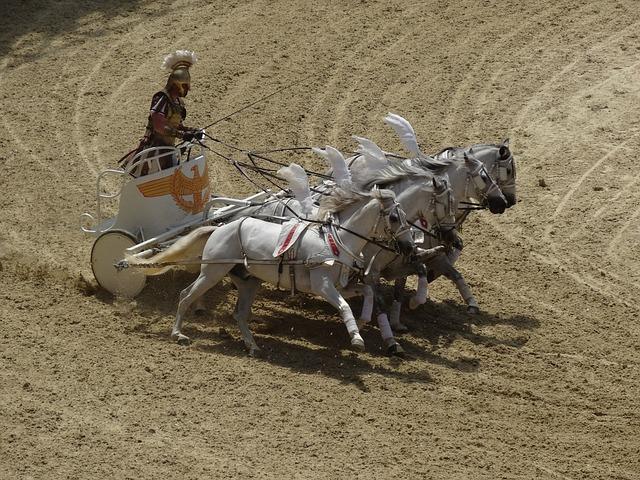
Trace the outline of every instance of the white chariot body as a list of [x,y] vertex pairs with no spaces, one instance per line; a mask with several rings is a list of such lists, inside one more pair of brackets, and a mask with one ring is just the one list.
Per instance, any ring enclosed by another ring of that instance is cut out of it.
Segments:
[[[135,156],[124,169],[108,169],[99,174],[97,181],[97,206],[95,215],[87,213],[82,214],[82,230],[95,236],[90,262],[95,277],[100,286],[115,295],[133,297],[139,294],[147,283],[144,269],[122,269],[115,267],[126,255],[149,256],[167,247],[195,228],[215,223],[253,203],[262,201],[268,194],[263,192],[243,200],[211,196],[206,156],[201,146],[189,144],[184,148],[164,147],[155,147],[144,150]],[[175,166],[162,170],[158,159],[167,155],[182,160]],[[117,214],[113,217],[104,218],[105,203],[118,202]],[[110,194],[105,191],[114,179],[121,185]],[[153,173],[136,177],[131,172],[148,171]],[[225,204],[220,208],[212,210],[213,204]],[[192,150],[197,150],[197,154],[192,156]]]

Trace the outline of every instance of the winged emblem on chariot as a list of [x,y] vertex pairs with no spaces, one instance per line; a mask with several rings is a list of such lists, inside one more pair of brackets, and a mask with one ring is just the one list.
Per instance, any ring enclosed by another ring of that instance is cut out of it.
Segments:
[[203,174],[200,174],[198,166],[194,165],[191,169],[194,176],[190,177],[184,174],[180,168],[176,169],[173,175],[154,180],[138,185],[138,189],[144,197],[157,197],[167,195],[171,195],[178,206],[187,213],[194,214],[202,212],[210,194],[208,168],[205,163]]

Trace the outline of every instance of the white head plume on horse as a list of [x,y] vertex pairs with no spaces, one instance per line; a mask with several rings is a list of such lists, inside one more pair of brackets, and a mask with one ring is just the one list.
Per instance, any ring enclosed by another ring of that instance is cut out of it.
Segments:
[[384,122],[388,125],[392,127],[399,137],[401,142],[407,151],[415,158],[423,156],[418,144],[414,129],[408,121],[399,115],[393,113],[389,113],[384,118]]
[[306,216],[312,215],[313,207],[313,201],[310,190],[308,177],[303,167],[295,163],[291,163],[288,167],[283,167],[278,170],[277,174],[287,181],[296,199],[300,203],[302,212]]
[[315,147],[311,149],[313,152],[323,157],[329,164],[332,170],[334,180],[338,186],[343,186],[351,183],[351,174],[346,163],[345,158],[341,152],[332,146],[327,145],[324,149]]
[[357,141],[359,145],[356,151],[362,155],[365,161],[363,166],[352,173],[354,183],[362,183],[362,179],[368,178],[378,171],[388,166],[388,161],[385,153],[376,143],[369,139],[353,135],[352,138]]

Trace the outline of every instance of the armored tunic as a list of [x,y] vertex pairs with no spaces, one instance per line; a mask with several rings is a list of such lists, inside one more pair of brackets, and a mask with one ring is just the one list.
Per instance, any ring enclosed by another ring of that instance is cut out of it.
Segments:
[[183,100],[179,97],[174,101],[165,89],[158,92],[153,96],[150,111],[163,114],[167,121],[167,125],[173,130],[170,132],[158,132],[154,130],[151,114],[149,116],[145,134],[148,147],[159,146],[173,146],[178,135],[178,132],[186,115],[186,109]]

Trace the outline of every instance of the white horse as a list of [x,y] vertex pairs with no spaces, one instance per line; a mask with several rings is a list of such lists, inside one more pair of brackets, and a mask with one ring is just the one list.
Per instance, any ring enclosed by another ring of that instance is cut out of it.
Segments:
[[[450,149],[434,158],[423,154],[420,150],[412,127],[404,118],[390,113],[384,120],[398,133],[403,144],[414,157],[407,159],[385,152],[368,139],[355,138],[361,143],[357,151],[361,154],[349,160],[354,177],[359,184],[369,187],[374,184],[384,185],[398,192],[406,188],[401,184],[394,186],[394,182],[398,180],[398,170],[403,166],[413,166],[444,177],[444,181],[450,185],[453,193],[449,195],[448,212],[452,215],[457,211],[461,202],[471,202],[488,206],[493,213],[502,213],[509,204],[502,192],[487,170],[486,164],[503,177],[515,203],[515,165],[507,146],[491,148],[481,147],[485,164],[474,157],[472,148],[469,152]],[[401,295],[404,290],[407,274],[415,273],[415,266],[409,267],[382,254],[378,261],[380,274],[388,279],[397,279],[391,311],[391,323],[396,330],[407,329],[400,322]],[[477,301],[462,276],[453,266],[456,257],[442,255],[430,259],[427,265],[431,271],[443,274],[455,283],[470,312],[475,313],[478,309]],[[427,248],[446,242],[450,244],[450,252],[458,253],[454,247],[460,243],[455,229],[459,219],[446,225],[439,225],[421,220],[425,234],[425,241],[417,245]],[[429,276],[419,270],[418,290],[409,305],[414,308],[426,301]],[[441,202],[440,209],[447,208],[445,202]]]
[[[445,161],[433,166],[429,159],[418,162],[401,162],[384,158],[387,166],[380,169],[384,162],[366,172],[367,155],[363,155],[363,162],[353,171],[360,171],[358,178],[363,188],[370,188],[374,185],[383,186],[396,192],[397,197],[407,215],[407,219],[424,231],[425,241],[416,243],[420,247],[431,248],[446,241],[455,226],[455,216],[458,206],[458,200],[468,194],[472,185],[482,191],[474,193],[478,197],[485,196],[504,210],[505,201],[496,185],[484,171],[480,162],[472,157],[467,156],[463,162]],[[419,273],[418,304],[426,302],[426,291],[427,279],[426,270],[417,268],[385,252],[380,252],[371,268],[373,280],[378,275],[390,280],[403,279],[410,274]],[[405,204],[405,194],[409,198],[414,197],[411,186],[421,184],[434,185],[433,194],[425,204],[413,203]],[[399,321],[401,299],[399,294],[405,288],[402,280],[395,290],[395,298],[390,313],[391,324],[396,331],[406,329]],[[458,286],[465,300],[472,303],[476,300],[468,295],[469,289],[459,273],[450,277]],[[446,260],[445,254],[428,259],[427,264],[430,268]],[[369,245],[363,253],[367,257],[374,254],[373,248]],[[436,167],[440,174],[436,175],[430,167]]]
[[[280,225],[248,217],[242,218],[217,228],[211,232],[202,253],[203,264],[198,278],[182,292],[171,337],[182,343],[190,341],[181,331],[183,317],[190,304],[228,274],[238,288],[238,299],[234,315],[251,355],[259,350],[248,327],[251,307],[261,280],[287,288],[292,288],[294,281],[296,290],[317,295],[325,299],[340,312],[354,348],[364,349],[364,343],[351,309],[336,285],[346,289],[346,295],[362,294],[364,287],[349,286],[347,273],[359,269],[353,264],[361,261],[360,252],[368,242],[394,238],[403,251],[414,250],[411,233],[392,191],[374,189],[367,193],[351,188],[336,188],[331,195],[323,199],[319,215],[326,220],[320,225],[311,225],[301,234],[295,247],[297,264],[293,268],[293,275],[281,275],[273,256],[281,230]],[[190,249],[187,240],[160,254],[164,258],[182,258],[182,251]],[[232,258],[245,258],[244,269],[223,261]],[[152,257],[132,263],[156,263],[160,258]]]
[[[427,169],[397,162],[390,164],[385,161],[386,168],[379,170],[375,158],[368,158],[372,155],[378,155],[375,144],[367,139],[356,137],[364,156],[369,159],[362,170],[353,176],[361,179],[363,174],[373,181],[363,189],[368,191],[376,181],[391,185],[396,194],[397,200],[410,221],[414,222],[419,220],[433,226],[453,225],[455,221],[454,213],[456,208],[446,174],[440,179]],[[422,263],[439,253],[435,244],[411,259],[399,254],[396,249],[368,242],[363,251],[364,261],[367,266],[364,282],[375,288],[380,276],[380,271],[394,261],[412,273],[417,270],[427,276]],[[341,153],[328,145],[324,150],[314,149],[315,152],[330,160],[335,183],[339,185],[350,185],[352,174],[347,170],[345,160]],[[293,215],[303,215],[302,206],[308,204],[309,196],[296,194],[296,199],[290,199],[285,210],[276,202],[254,209],[245,209],[243,213],[259,211],[261,215],[278,214],[287,217]],[[403,349],[395,338],[386,314],[377,316],[378,325],[389,354],[403,354]],[[466,178],[467,171],[457,164],[458,171],[452,173],[453,177]],[[383,310],[380,300],[381,296],[377,295],[373,297],[377,301],[379,309]],[[474,169],[478,166],[477,162],[469,159],[469,163]]]

